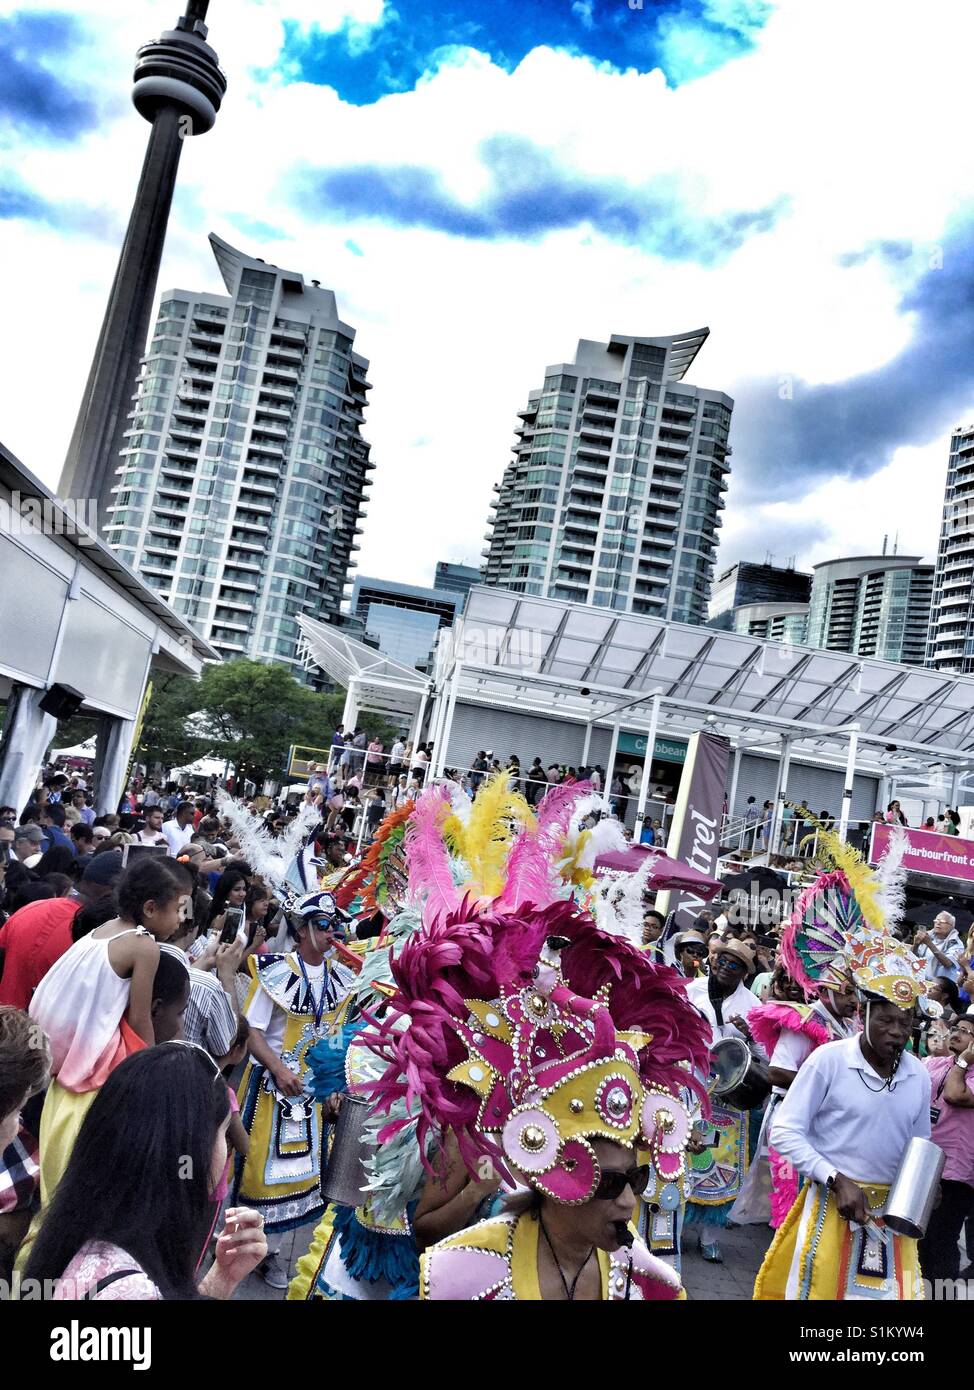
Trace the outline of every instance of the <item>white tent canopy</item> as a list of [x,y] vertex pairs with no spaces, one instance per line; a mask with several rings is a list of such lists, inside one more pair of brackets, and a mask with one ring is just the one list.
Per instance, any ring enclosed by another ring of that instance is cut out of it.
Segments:
[[78,758],[95,759],[97,752],[97,735],[71,747],[56,749],[52,749],[50,756],[52,761],[69,758]]
[[178,781],[180,777],[207,777],[214,776],[222,778],[227,768],[226,760],[209,758],[202,758],[189,765],[178,768],[172,769],[169,775],[169,779]]

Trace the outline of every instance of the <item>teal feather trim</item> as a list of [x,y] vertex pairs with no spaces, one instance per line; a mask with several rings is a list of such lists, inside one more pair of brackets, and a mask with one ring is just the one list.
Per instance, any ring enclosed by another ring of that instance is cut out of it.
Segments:
[[358,1281],[373,1282],[383,1279],[396,1291],[390,1296],[402,1299],[418,1298],[419,1256],[412,1235],[389,1235],[369,1229],[362,1225],[351,1208],[339,1206],[336,1210],[334,1227],[339,1239],[342,1261],[349,1275]]
[[361,1021],[344,1025],[339,1033],[321,1039],[308,1051],[307,1058],[315,1099],[321,1102],[334,1092],[347,1090],[345,1068],[346,1053],[356,1034],[365,1026]]

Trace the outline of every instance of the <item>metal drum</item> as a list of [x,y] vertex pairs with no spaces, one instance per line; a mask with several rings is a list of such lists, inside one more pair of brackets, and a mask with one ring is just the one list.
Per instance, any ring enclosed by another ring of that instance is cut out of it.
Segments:
[[893,1182],[882,1218],[885,1224],[898,1234],[917,1239],[924,1237],[936,1201],[946,1156],[943,1150],[931,1141],[914,1137],[906,1147]]
[[369,1148],[361,1143],[364,1126],[370,1111],[370,1103],[362,1097],[343,1094],[326,1169],[322,1179],[321,1190],[326,1199],[337,1204],[354,1208],[360,1206],[363,1200],[362,1190],[367,1180],[364,1162],[369,1155]]
[[708,1091],[729,1106],[743,1110],[757,1109],[762,1106],[771,1089],[767,1065],[753,1054],[741,1038],[729,1037],[718,1040],[711,1049]]

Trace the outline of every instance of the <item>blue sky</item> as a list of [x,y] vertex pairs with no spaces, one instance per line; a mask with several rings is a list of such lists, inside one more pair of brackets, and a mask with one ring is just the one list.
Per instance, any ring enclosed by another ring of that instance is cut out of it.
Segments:
[[[366,424],[378,469],[360,554],[360,571],[428,582],[436,558],[479,560],[491,491],[507,462],[518,410],[549,364],[572,359],[578,338],[712,329],[691,378],[735,397],[733,472],[719,563],[770,553],[808,565],[841,553],[876,551],[887,532],[906,550],[934,555],[950,427],[974,414],[974,155],[965,137],[974,10],[967,0],[931,0],[923,12],[901,0],[495,0],[481,5],[445,0],[213,0],[208,21],[230,88],[214,131],[184,148],[160,287],[222,288],[205,240],[208,230],[333,288],[375,383]],[[134,49],[174,21],[180,0],[0,0],[0,242],[16,274],[7,276],[0,437],[49,482],[56,482],[113,272],[149,129],[128,101]]]
[[511,71],[540,44],[560,48],[622,71],[633,68],[646,72],[659,65],[674,84],[701,76],[749,50],[771,8],[761,0],[756,3],[715,4],[704,0],[645,0],[630,7],[628,0],[493,0],[484,4],[455,3],[430,4],[423,0],[396,0],[386,7],[384,22],[351,38],[347,27],[327,34],[290,19],[285,25],[285,40],[278,67],[289,79],[332,85],[345,101],[367,105],[387,94],[411,90],[450,53],[469,48],[486,53],[502,68]]

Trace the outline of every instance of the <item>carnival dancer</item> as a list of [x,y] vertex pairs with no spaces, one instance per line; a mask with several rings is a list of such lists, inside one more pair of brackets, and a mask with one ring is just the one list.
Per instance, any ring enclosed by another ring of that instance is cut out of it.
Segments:
[[894,921],[889,880],[868,870],[849,847],[830,837],[829,853],[839,868],[818,878],[795,909],[804,922],[804,967],[812,976],[847,962],[857,994],[863,1032],[819,1047],[804,1062],[772,1120],[771,1144],[805,1179],[804,1186],[772,1243],[754,1285],[756,1300],[913,1299],[923,1297],[916,1241],[894,1233],[882,1224],[882,1210],[902,1155],[910,1139],[930,1134],[930,1076],[921,1063],[906,1050],[916,1005],[925,993],[921,965],[898,940],[878,929]]
[[[388,917],[379,936],[351,947],[361,952],[362,970],[352,988],[352,1007],[371,1018],[381,1014],[396,991],[392,970],[392,954],[422,928],[422,907],[428,895],[429,844],[450,850],[447,865],[451,890],[466,891],[476,898],[495,896],[504,885],[502,869],[518,823],[533,819],[521,796],[510,792],[506,773],[487,780],[473,807],[457,785],[446,783],[432,787],[385,817],[365,857],[346,876],[335,894],[341,907]],[[394,1118],[403,1122],[396,1136],[376,1143],[378,1131],[388,1126],[390,1117],[369,1116],[363,1133],[370,1190],[357,1208],[331,1205],[319,1221],[310,1248],[299,1264],[288,1291],[288,1300],[379,1301],[417,1298],[419,1286],[419,1251],[413,1232],[413,1217],[430,1185],[416,1135],[416,1119],[402,1102],[394,1110]],[[353,1035],[344,1055],[322,1043],[311,1050],[309,1058],[316,1094],[326,1097],[337,1089],[361,1096],[380,1078],[386,1063]],[[450,1136],[429,1136],[428,1150],[451,1150]],[[458,1215],[450,1233],[477,1218],[471,1209],[469,1221]]]
[[333,1039],[338,1054],[343,1046],[342,1031],[350,1010],[349,992],[359,964],[335,939],[340,914],[331,895],[316,892],[290,903],[287,920],[295,949],[285,954],[251,955],[247,961],[252,983],[242,1011],[250,1026],[250,1062],[243,1075],[238,1092],[242,1122],[250,1138],[246,1158],[237,1157],[230,1204],[255,1207],[263,1216],[270,1252],[260,1271],[272,1288],[287,1288],[287,1277],[275,1259],[284,1233],[319,1218],[326,1204],[321,1191],[322,1162],[327,1152],[327,1123],[337,1115],[338,1097],[316,1099],[306,1054],[321,1038]]
[[[423,851],[427,884],[423,931],[404,944],[392,963],[397,993],[369,1043],[389,1064],[375,1091],[379,1113],[402,1102],[413,1108],[420,1153],[425,1156],[427,1138],[450,1129],[468,1172],[482,1178],[485,1159],[525,1190],[501,1213],[439,1242],[422,1254],[421,1297],[429,1299],[536,1300],[675,1299],[682,1293],[676,1272],[651,1255],[631,1225],[634,1202],[650,1176],[634,1150],[648,1149],[657,1168],[675,1180],[683,1171],[690,1119],[679,1098],[680,1086],[697,1084],[681,1063],[705,1070],[707,1028],[685,999],[683,983],[626,939],[598,929],[590,916],[560,896],[557,886],[574,799],[556,796],[557,816],[542,809],[538,829],[525,828],[509,851],[500,896],[481,904],[453,889],[446,853],[430,836]],[[403,1123],[397,1119],[379,1134],[380,1142],[394,1138]]]
[[[770,1210],[745,1217],[742,1207],[747,1194],[743,1193],[731,1216],[737,1224],[747,1219],[769,1221],[774,1229],[781,1225],[798,1195],[798,1178],[793,1165],[778,1154],[769,1139],[774,1113],[808,1056],[823,1044],[852,1036],[860,1030],[857,1018],[858,1005],[851,975],[843,963],[816,981],[786,974],[784,965],[777,967],[772,984],[772,997],[751,1014],[749,1022],[753,1036],[770,1058],[769,1074],[772,1090],[763,1119],[751,1172],[767,1159],[771,1174]],[[788,949],[790,925],[783,940],[783,955]],[[812,997],[812,1003],[801,1002],[806,990]],[[785,989],[781,989],[779,971],[784,975]],[[793,997],[780,997],[788,991]]]
[[[699,1251],[706,1262],[721,1263],[723,1259],[718,1236],[741,1189],[749,1164],[749,1112],[718,1101],[714,1102],[701,1153],[692,1158],[691,1190],[686,1209],[686,1225],[697,1226]],[[751,950],[733,938],[723,941],[715,939],[710,951],[710,974],[689,983],[686,996],[710,1024],[711,1046],[721,1038],[738,1037],[750,1045],[753,1041],[748,1020],[761,1001],[743,984],[755,964]]]

